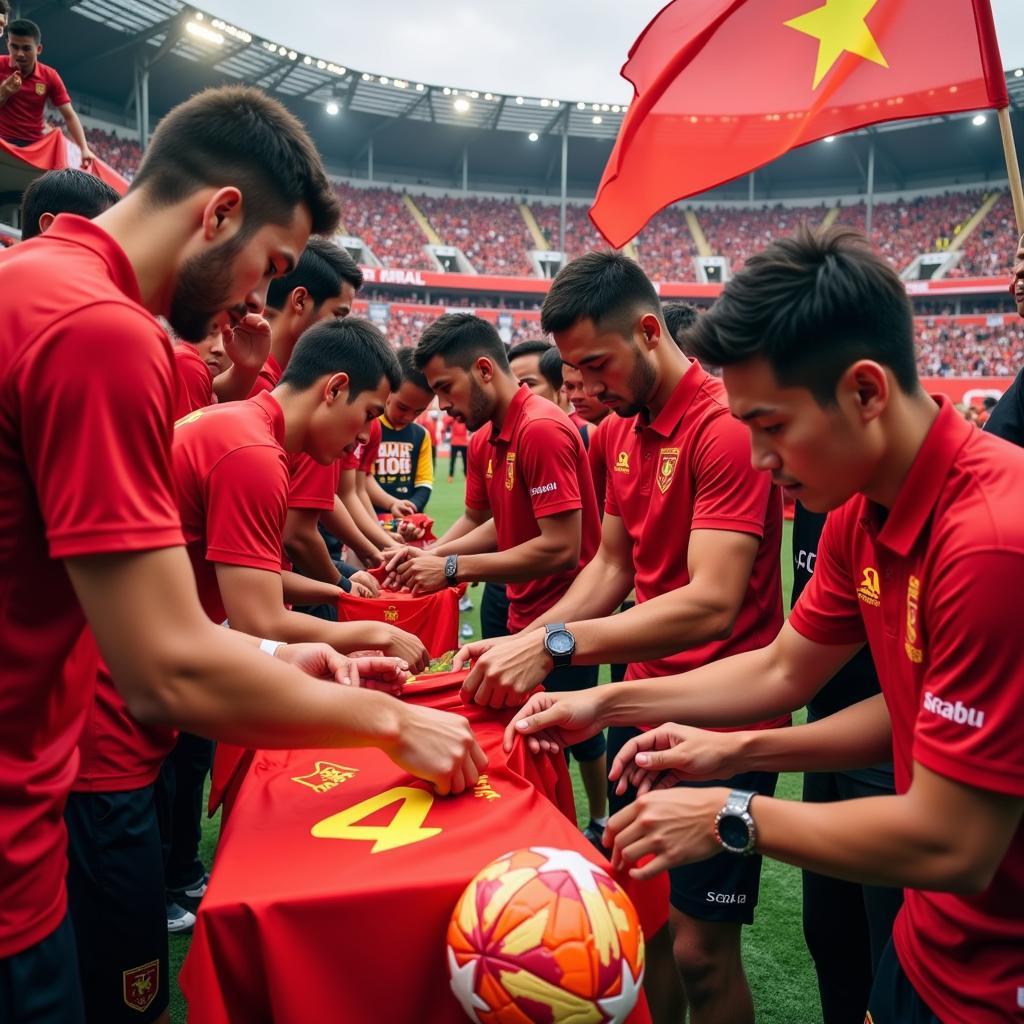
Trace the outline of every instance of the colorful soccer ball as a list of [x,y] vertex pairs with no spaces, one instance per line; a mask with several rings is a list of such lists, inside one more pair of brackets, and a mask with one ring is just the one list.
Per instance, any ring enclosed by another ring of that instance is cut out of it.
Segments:
[[447,956],[452,989],[471,1020],[481,1024],[620,1024],[627,1019],[637,1000],[644,970],[644,940],[636,911],[625,893],[606,871],[576,851],[532,846],[501,856],[478,873],[463,892],[449,924]]

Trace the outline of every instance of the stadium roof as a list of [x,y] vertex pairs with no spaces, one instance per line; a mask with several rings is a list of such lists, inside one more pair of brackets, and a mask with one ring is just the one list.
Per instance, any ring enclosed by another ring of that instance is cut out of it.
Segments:
[[[592,196],[620,125],[625,108],[579,99],[482,93],[457,86],[406,80],[386,73],[342,67],[314,54],[298,52],[177,0],[25,0],[20,13],[41,23],[46,43],[46,59],[60,70],[83,112],[130,122],[137,67],[146,67],[152,121],[198,89],[227,82],[255,84],[278,96],[309,125],[329,165],[340,174],[365,178],[372,150],[376,178],[460,187],[466,158],[470,188],[558,193],[563,131],[569,130],[569,194]],[[818,143],[793,152],[755,174],[758,199],[863,192],[869,137],[875,141],[877,192],[1004,179],[1002,152],[994,119],[981,129],[966,114],[882,125],[838,140],[834,145]],[[1024,75],[1008,77],[1017,132],[1024,134]],[[745,179],[719,188],[708,198],[747,198],[749,182]]]

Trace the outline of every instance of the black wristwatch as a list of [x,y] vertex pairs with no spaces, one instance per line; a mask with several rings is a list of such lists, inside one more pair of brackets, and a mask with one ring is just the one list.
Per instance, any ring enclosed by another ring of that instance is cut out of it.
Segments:
[[576,643],[574,635],[567,630],[564,623],[545,624],[544,649],[552,659],[554,667],[558,668],[570,665],[575,651]]
[[714,831],[716,839],[726,851],[741,855],[750,855],[755,851],[756,841],[756,831],[755,824],[749,812],[749,806],[756,793],[748,791],[732,790],[724,806],[718,813],[715,820]]
[[448,586],[457,586],[458,556],[453,554],[446,557],[444,565],[444,576]]

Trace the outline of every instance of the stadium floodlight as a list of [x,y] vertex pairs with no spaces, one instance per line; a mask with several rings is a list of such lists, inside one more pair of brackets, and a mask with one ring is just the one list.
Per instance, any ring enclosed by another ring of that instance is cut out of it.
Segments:
[[470,104],[468,100],[462,97],[460,97],[454,100],[453,106],[456,112],[461,113],[467,113],[470,109]]
[[979,113],[972,118],[972,124],[976,127],[981,127],[987,123],[987,117],[984,113]]
[[323,70],[327,67],[327,62],[319,58],[316,63],[318,69]]
[[416,83],[415,87],[417,91],[421,92],[425,90],[425,87],[423,83]]
[[451,95],[452,91],[450,87],[444,87],[443,90],[443,94],[446,96]]
[[390,80],[388,76],[380,75],[379,80],[380,84],[385,85],[389,84]]
[[523,96],[517,96],[515,99],[515,103],[518,105],[523,105],[525,101]]
[[599,125],[603,122],[603,118],[599,115],[594,115],[592,118],[592,124]]
[[337,116],[340,112],[339,104],[333,99],[326,103],[325,108],[326,113],[331,116]]
[[611,106],[611,111],[614,113],[619,113],[621,109],[620,105],[616,104],[615,104]]
[[195,21],[190,21],[186,23],[186,30],[188,34],[199,40],[212,45],[221,46],[224,44],[224,36],[220,33],[213,30]]
[[607,104],[601,104],[601,109],[603,112],[607,112],[610,110],[610,106]]
[[540,100],[540,106],[546,108],[550,106],[550,101],[546,98]]
[[194,15],[194,20],[198,21],[200,22],[204,20],[204,16],[202,12],[197,11]]
[[494,98],[492,94],[493,93],[487,92],[484,97],[486,101],[492,101]]
[[1019,78],[1024,76],[1024,69],[1019,68],[1014,71],[1014,77]]
[[529,141],[533,142],[537,142],[539,139],[539,134],[534,131],[529,133],[528,137]]
[[293,50],[288,52],[288,58],[293,61],[297,59],[298,55],[296,51]]
[[368,73],[364,72],[361,77],[363,81],[368,81],[370,80],[372,76]]
[[479,93],[476,91],[471,91],[469,96],[473,99],[475,99],[479,98]]
[[598,103],[594,103],[591,105],[591,109],[596,112],[600,110],[600,106]]
[[824,137],[823,141],[827,143],[833,143],[837,137],[833,135],[829,135]]
[[307,55],[303,57],[303,63],[306,65],[311,65],[313,61],[311,57]]
[[579,110],[584,110],[586,107],[586,103],[582,101],[578,101],[576,104],[576,108]]

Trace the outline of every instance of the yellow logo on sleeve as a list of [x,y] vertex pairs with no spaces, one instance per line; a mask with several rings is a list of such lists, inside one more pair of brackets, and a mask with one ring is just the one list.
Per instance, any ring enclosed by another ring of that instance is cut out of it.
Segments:
[[908,658],[912,663],[919,664],[923,661],[923,649],[917,645],[918,637],[918,617],[920,590],[920,581],[916,576],[910,575],[908,583],[905,640],[905,652]]
[[515,470],[516,454],[510,451],[506,456],[506,465],[505,488],[510,491],[513,490],[515,482]]
[[862,581],[858,587],[857,592],[859,599],[865,603],[874,607],[880,607],[880,591],[879,576],[877,570],[871,567],[865,567],[863,571]]

